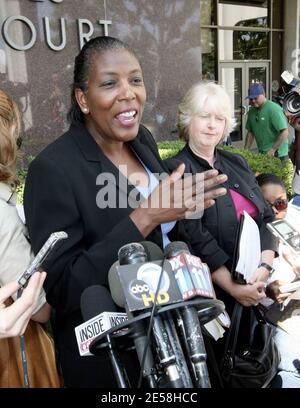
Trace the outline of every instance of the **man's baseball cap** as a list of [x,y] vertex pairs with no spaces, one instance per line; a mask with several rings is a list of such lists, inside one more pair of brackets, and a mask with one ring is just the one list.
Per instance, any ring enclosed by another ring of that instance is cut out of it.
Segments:
[[264,88],[261,84],[257,83],[252,83],[254,84],[251,84],[248,90],[248,97],[247,95],[246,99],[253,99],[259,96],[260,95],[265,94],[265,92]]

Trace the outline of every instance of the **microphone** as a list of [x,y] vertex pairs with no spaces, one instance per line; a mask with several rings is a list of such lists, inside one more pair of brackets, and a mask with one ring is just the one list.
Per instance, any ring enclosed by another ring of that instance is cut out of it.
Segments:
[[[81,296],[81,312],[84,320],[89,320],[93,318],[98,315],[102,316],[104,311],[117,312],[116,307],[114,303],[108,290],[103,286],[98,285],[94,285],[89,287],[84,290]],[[110,335],[106,335],[106,341],[107,339],[109,357],[112,369],[119,388],[129,388],[129,381],[125,370],[118,354],[114,348],[114,342]],[[111,326],[106,329],[108,329],[113,326]]]
[[[188,353],[193,367],[194,379],[198,388],[211,388],[206,362],[206,352],[202,333],[196,308],[192,306],[185,306],[178,312],[182,318],[183,325],[182,329],[184,337],[186,340],[187,353]],[[184,242],[178,241],[167,245],[165,249],[166,258],[170,261],[179,287],[184,299],[189,299],[197,294],[197,286],[201,283],[202,287],[198,288],[198,293],[201,293],[204,281],[208,288],[208,292],[213,291],[213,288],[210,289],[207,281],[203,280],[201,276],[202,269],[198,271],[194,269],[193,275],[189,273],[192,265],[196,268],[197,262],[201,264],[200,259],[191,255],[188,247]]]
[[[151,294],[155,293],[159,279],[161,268],[157,264],[148,262],[147,251],[152,261],[154,258],[162,260],[163,254],[159,248],[153,243],[142,244],[138,243],[131,243],[120,248],[118,256],[120,266],[118,275],[118,267],[117,262],[113,265],[109,273],[109,284],[114,301],[119,305],[126,308],[128,316],[132,316],[129,310],[129,303],[134,294],[138,295],[137,291],[141,290]],[[168,334],[161,317],[159,316],[154,316],[153,321],[153,333],[157,351],[160,357],[160,362],[165,372],[169,379],[168,385],[175,388],[180,387],[184,385],[180,377],[176,363],[176,357],[170,344]],[[144,351],[147,345],[148,339],[145,332],[143,323],[141,321],[137,328],[138,334],[135,339],[135,343],[139,360],[142,366],[143,360]],[[154,361],[151,350],[147,349],[147,355],[143,376],[151,379],[148,373],[153,373]],[[168,274],[164,270],[164,276],[165,282],[161,282],[167,289],[171,287]],[[172,291],[175,287],[177,291],[176,295],[179,300],[182,299],[178,290],[173,282]],[[144,304],[149,297],[142,293],[141,296],[145,295]],[[130,310],[146,309],[143,305],[137,309]]]
[[[120,307],[125,308],[128,318],[133,318],[132,314],[129,310],[127,305],[125,296],[119,276],[117,268],[121,264],[127,263],[132,264],[145,262],[147,258],[146,252],[141,244],[136,243],[134,244],[129,244],[120,252],[120,249],[118,256],[120,260],[115,262],[110,268],[108,276],[109,286],[112,297],[115,303]],[[133,338],[140,366],[143,362],[144,350],[147,343],[147,336],[145,331],[143,321],[138,321],[133,325],[134,333]],[[156,369],[155,371],[154,359],[151,351],[148,347],[147,350],[144,362],[143,376],[146,380],[150,388],[157,388]]]
[[[164,323],[170,343],[176,357],[176,362],[179,368],[181,377],[185,388],[192,388],[193,384],[190,376],[186,361],[177,332],[176,327],[173,320],[172,315],[170,311],[166,311],[165,314]],[[164,255],[160,247],[154,243],[150,241],[144,241],[140,243],[143,245],[143,246],[147,255],[148,261],[154,261],[163,259]]]

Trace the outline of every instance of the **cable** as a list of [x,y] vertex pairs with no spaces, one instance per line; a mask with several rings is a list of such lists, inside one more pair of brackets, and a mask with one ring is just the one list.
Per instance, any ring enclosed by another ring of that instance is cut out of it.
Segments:
[[147,337],[146,344],[142,359],[141,367],[138,384],[137,388],[140,388],[142,383],[145,360],[148,347],[150,342],[150,338],[153,327],[154,321],[154,316],[156,309],[157,303],[157,299],[162,279],[166,259],[164,256],[160,274],[155,294],[152,308],[150,318],[147,334]]

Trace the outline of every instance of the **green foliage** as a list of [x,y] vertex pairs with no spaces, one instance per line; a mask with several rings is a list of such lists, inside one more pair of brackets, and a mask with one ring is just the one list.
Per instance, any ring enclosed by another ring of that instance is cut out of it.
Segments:
[[[274,174],[280,177],[283,181],[286,187],[289,198],[293,197],[292,196],[292,188],[293,166],[290,160],[283,163],[277,158],[269,156],[230,146],[220,146],[219,148],[235,153],[239,154],[245,158],[253,172],[257,175],[261,173],[269,173]],[[159,152],[162,159],[164,159],[175,156],[183,147],[185,143],[179,140],[177,141],[167,141],[158,143]]]
[[184,147],[185,143],[186,142],[179,140],[175,140],[177,141],[165,141],[157,143],[158,147],[159,153],[161,157],[163,160],[174,156]]
[[[250,151],[230,146],[220,147],[219,148],[235,153],[239,154],[245,158],[253,172],[257,175],[261,173],[270,173],[281,177],[286,187],[289,198],[292,198],[292,188],[293,166],[290,160],[284,163],[283,163],[277,158],[252,152]],[[174,141],[164,141],[158,143],[158,147],[161,158],[164,159],[175,156],[184,146],[186,142],[179,140]],[[27,174],[27,168],[23,168],[17,171],[21,182],[17,190],[18,194],[18,202],[23,203],[24,184]],[[30,163],[34,158],[34,156],[28,156],[28,162]]]
[[[18,204],[23,204],[24,187],[28,169],[26,168],[22,168],[18,170],[18,175],[20,182],[20,183],[17,189],[18,197]],[[34,158],[34,156],[33,155],[29,155],[27,158],[28,163],[30,163]]]

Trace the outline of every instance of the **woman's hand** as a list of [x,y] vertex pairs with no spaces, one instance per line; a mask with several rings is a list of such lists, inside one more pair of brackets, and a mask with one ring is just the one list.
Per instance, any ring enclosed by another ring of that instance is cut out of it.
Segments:
[[260,301],[266,297],[265,290],[264,292],[265,286],[265,282],[256,282],[253,284],[248,284],[244,285],[235,283],[232,284],[230,295],[236,299],[239,303],[246,307],[253,306],[257,305]]
[[30,279],[27,286],[23,292],[21,297],[16,300],[12,305],[6,307],[4,303],[6,300],[20,288],[18,282],[11,282],[0,289],[0,338],[7,337],[14,337],[23,334],[34,310],[35,309],[39,294],[41,290],[46,276],[46,272],[36,272]]
[[255,284],[253,283],[258,282],[260,281],[265,282],[268,280],[270,273],[267,269],[263,267],[258,267],[260,268],[257,268],[251,277],[251,278],[249,281],[250,284]]
[[216,284],[225,291],[231,296],[244,306],[248,306],[257,305],[262,299],[266,297],[264,290],[265,286],[265,282],[256,282],[253,284],[238,284],[232,280],[231,274],[227,268],[223,265],[212,273],[212,279],[214,284]]
[[261,264],[254,272],[251,277],[249,281],[250,284],[261,281],[266,282],[268,279],[270,275],[270,270],[266,268],[263,264],[270,267],[271,268],[273,263],[274,255],[274,251],[270,250],[263,250],[261,254]]
[[284,258],[292,267],[296,275],[300,278],[300,256],[297,256],[291,249],[286,246],[283,246],[282,254]]
[[227,175],[218,175],[217,170],[210,170],[204,173],[199,174],[182,178],[184,173],[185,165],[181,164],[173,171],[171,175],[165,178],[145,201],[135,210],[129,215],[144,236],[146,236],[159,224],[183,219],[198,214],[195,218],[199,218],[202,214],[203,210],[214,204],[214,199],[227,193],[225,188],[214,188],[219,184],[224,183],[227,179]]
[[281,286],[287,283],[282,281],[276,280],[269,284],[266,289],[266,295],[270,298],[274,300],[279,303],[283,303],[286,299],[287,297],[291,295],[291,293],[281,293],[280,290],[280,286]]

